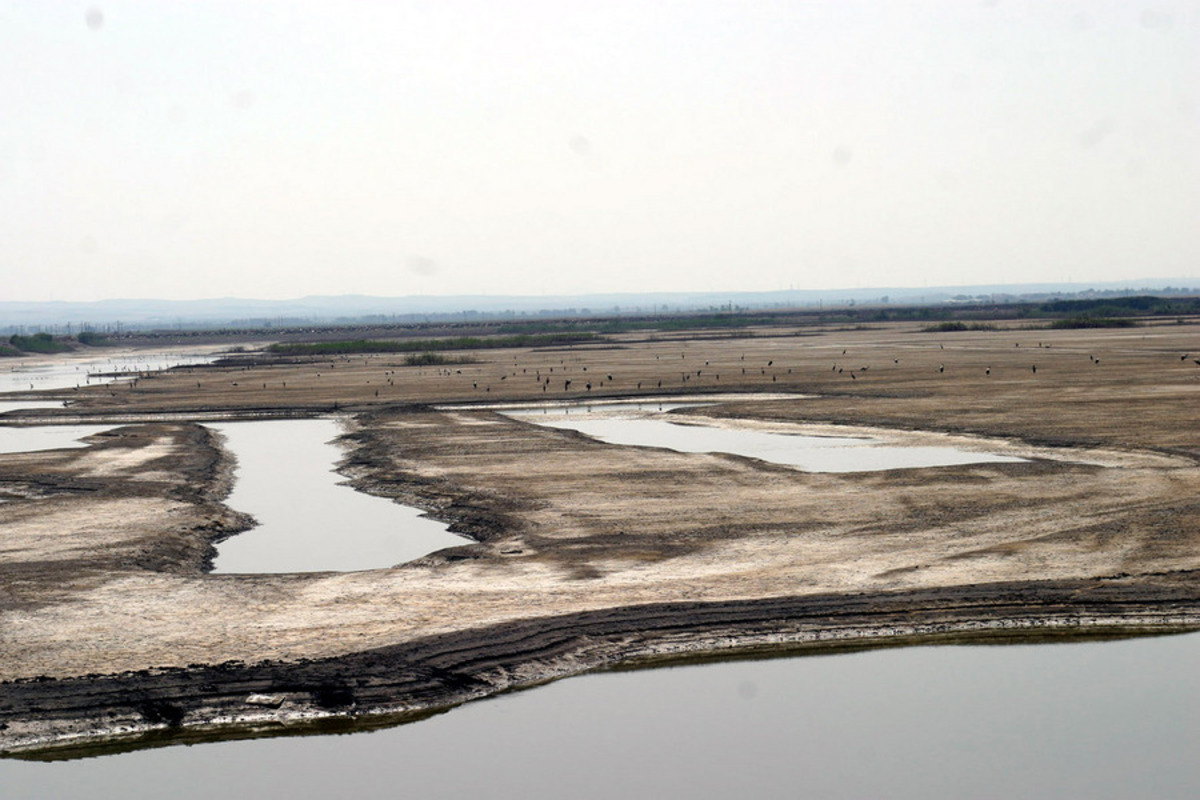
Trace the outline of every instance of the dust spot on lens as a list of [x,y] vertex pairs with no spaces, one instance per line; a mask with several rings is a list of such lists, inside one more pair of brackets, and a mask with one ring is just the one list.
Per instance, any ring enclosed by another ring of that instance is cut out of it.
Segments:
[[437,262],[432,259],[421,256],[410,256],[406,261],[406,266],[409,271],[417,275],[424,276],[434,276],[439,270]]
[[104,14],[98,7],[90,7],[85,14],[85,21],[88,28],[94,31],[98,31],[104,26]]
[[240,110],[247,110],[254,106],[256,99],[254,93],[248,90],[243,90],[238,92],[231,98],[231,102],[234,108]]
[[1078,136],[1078,142],[1080,146],[1087,148],[1095,147],[1100,144],[1110,135],[1116,130],[1116,124],[1110,119],[1101,119]]
[[1174,20],[1170,14],[1151,9],[1144,9],[1141,14],[1140,21],[1142,26],[1147,29],[1153,29],[1168,30],[1172,28]]

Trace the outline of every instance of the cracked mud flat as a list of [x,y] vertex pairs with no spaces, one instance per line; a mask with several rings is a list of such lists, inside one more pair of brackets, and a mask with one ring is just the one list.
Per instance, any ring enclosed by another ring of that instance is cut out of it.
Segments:
[[[1031,461],[871,473],[814,474],[751,459],[607,445],[568,431],[540,428],[485,409],[436,411],[425,405],[379,404],[355,381],[381,365],[341,365],[340,389],[360,401],[349,409],[343,471],[361,489],[424,509],[478,540],[399,567],[353,573],[243,576],[205,574],[213,543],[249,524],[220,503],[229,487],[231,461],[208,430],[185,421],[128,425],[93,438],[85,449],[5,456],[0,463],[0,567],[0,746],[8,753],[62,752],[165,735],[182,738],[300,729],[332,720],[396,721],[483,696],[605,666],[725,652],[916,642],[955,637],[1132,633],[1200,628],[1197,478],[1194,374],[1181,371],[1172,384],[1140,377],[1142,361],[1174,366],[1174,346],[1196,341],[1194,327],[1149,344],[1092,334],[1080,346],[1128,349],[1129,368],[1099,373],[1064,365],[1088,361],[1064,334],[1044,364],[1064,363],[1052,387],[1013,374],[1005,384],[940,383],[928,374],[863,379],[846,389],[825,376],[829,351],[797,352],[790,390],[816,397],[721,406],[697,411],[727,424],[810,432],[803,424],[856,421],[887,430],[929,428],[1005,438],[1006,451]],[[928,360],[977,357],[1003,365],[1013,333],[932,340],[854,333],[861,360],[887,365],[898,347],[931,346]],[[658,343],[578,356],[596,374],[639,362],[648,377],[664,353]],[[707,344],[709,360],[733,359],[781,360],[778,340]],[[472,391],[405,376],[401,391],[459,402]],[[201,370],[182,378],[163,376],[172,415],[191,403],[182,386],[214,380]],[[486,369],[511,370],[510,361],[564,365],[559,353],[489,353]],[[220,397],[222,413],[260,414],[261,405],[240,406],[232,391]],[[1098,409],[1086,437],[1075,433],[1079,402]],[[157,410],[147,397],[132,396],[128,404],[150,418]],[[1137,416],[1139,397],[1157,396],[1154,413]],[[828,349],[840,351],[848,334],[829,335]],[[922,431],[921,443],[942,442],[945,434]]]

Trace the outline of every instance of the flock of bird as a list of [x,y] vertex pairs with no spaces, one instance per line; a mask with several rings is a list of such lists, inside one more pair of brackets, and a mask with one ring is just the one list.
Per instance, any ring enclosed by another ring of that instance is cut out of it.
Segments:
[[[667,370],[662,362],[675,358],[675,352],[653,353],[654,361],[659,363],[647,377],[647,363],[634,360],[623,369],[633,377],[618,381],[619,373],[583,363],[584,353],[558,358],[556,364],[544,359],[531,364],[528,359],[544,357],[544,352],[533,351],[514,359],[510,367],[496,369],[496,365],[401,366],[380,355],[346,356],[319,362],[307,379],[297,374],[292,385],[310,385],[340,366],[346,372],[354,371],[354,382],[374,383],[373,396],[379,398],[381,389],[396,389],[398,375],[415,369],[419,378],[463,379],[470,382],[471,391],[489,394],[499,383],[508,388],[528,379],[536,391],[586,394],[606,388],[624,393],[675,388],[702,382],[710,388],[722,384],[722,368],[734,376],[723,384],[732,387],[753,383],[786,381],[794,382],[812,366],[811,359],[790,367],[776,364],[777,357],[746,360],[746,355],[739,355],[735,364],[730,364],[731,355],[723,361],[711,355],[700,366],[695,352],[680,351],[676,363],[682,365],[692,355],[694,367]],[[841,348],[841,358],[834,358],[829,371],[857,382],[871,371],[871,364],[850,360],[850,348]],[[934,369],[939,376],[963,375],[966,366],[939,361]],[[999,373],[992,363],[980,363],[974,367],[985,379]],[[255,388],[287,388],[287,381],[262,381],[260,373]],[[1030,358],[1018,367],[1031,376],[1038,375],[1039,365]],[[890,356],[876,367],[904,368],[900,357]],[[1086,356],[1091,366],[1100,367],[1101,359],[1092,352]],[[929,360],[916,359],[915,369],[929,369]],[[1190,359],[1200,366],[1200,360],[1185,352],[1179,359],[1184,362]],[[1001,366],[1007,375],[1016,375],[1010,362]],[[381,362],[379,373],[369,370],[372,362]],[[231,379],[228,385],[233,389],[246,383]],[[262,369],[261,364],[240,368],[249,371]],[[1038,349],[1051,349],[1049,344],[1037,343]],[[334,383],[346,386],[347,380],[343,379]],[[135,379],[129,388],[137,388]]]
[[[621,369],[630,376],[622,381],[619,371],[582,363],[588,353],[574,353],[551,362],[545,351],[531,351],[513,359],[511,366],[497,370],[495,365],[408,366],[392,363],[383,355],[347,356],[311,363],[311,374],[295,373],[296,362],[276,366],[290,369],[293,389],[329,381],[329,373],[341,367],[347,377],[331,382],[342,387],[363,380],[366,385],[372,385],[373,395],[395,396],[398,376],[415,371],[420,380],[428,376],[442,379],[470,381],[471,391],[487,394],[499,383],[508,388],[529,379],[536,391],[584,394],[605,389],[624,393],[675,388],[697,384],[734,387],[782,380],[793,383],[807,372],[816,381],[811,357],[791,366],[777,365],[778,356],[747,359],[747,355],[718,357],[713,352],[699,357],[695,350],[639,354]],[[1014,367],[1011,359],[998,367],[984,361],[970,367],[941,360],[931,367],[929,358],[916,358],[906,364],[893,353],[874,367],[913,370],[930,369],[930,375],[960,376],[970,368],[985,379],[1001,372],[1011,376],[1023,369],[1028,377],[1039,375],[1039,364],[1031,358]],[[75,391],[104,379],[125,378],[120,384],[110,383],[107,388],[114,394],[121,388],[136,392],[142,379],[155,373],[124,364],[102,375],[83,373]],[[288,389],[288,380],[263,381],[262,363],[233,368],[248,374],[242,379],[226,378],[228,388]],[[832,359],[830,372],[855,382],[867,376],[873,366],[865,360],[852,361],[849,346]],[[195,381],[196,391],[221,390],[222,381]],[[1180,362],[1200,365],[1200,359],[1188,351],[1178,356]],[[1087,359],[1093,367],[1101,366],[1101,357],[1088,352]],[[1061,355],[1052,360],[1047,353],[1042,363],[1061,364]],[[665,365],[674,359],[679,368],[670,369]],[[1048,350],[1052,346],[1038,342],[1037,349]],[[381,367],[377,373],[370,369],[372,362]],[[644,361],[653,355],[654,367]],[[205,368],[200,374],[214,375]],[[690,356],[692,365],[684,367]]]

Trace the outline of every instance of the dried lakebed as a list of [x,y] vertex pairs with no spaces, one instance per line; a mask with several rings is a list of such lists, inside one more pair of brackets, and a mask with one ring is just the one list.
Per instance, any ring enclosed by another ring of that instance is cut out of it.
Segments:
[[5,458],[0,477],[19,501],[0,505],[9,573],[0,624],[4,653],[0,743],[9,753],[168,733],[183,738],[352,718],[400,719],[510,689],[614,664],[747,649],[940,640],[952,636],[1177,630],[1197,627],[1196,466],[1190,459],[1149,452],[1055,449],[1053,461],[1013,443],[1011,453],[1027,461],[839,474],[807,472],[743,457],[611,445],[571,432],[526,424],[493,412],[396,408],[362,412],[353,417],[343,472],[360,489],[422,509],[477,541],[390,569],[302,575],[214,575],[203,572],[216,543],[249,523],[225,504],[232,464],[210,432],[193,424],[136,425],[107,431],[85,448]]

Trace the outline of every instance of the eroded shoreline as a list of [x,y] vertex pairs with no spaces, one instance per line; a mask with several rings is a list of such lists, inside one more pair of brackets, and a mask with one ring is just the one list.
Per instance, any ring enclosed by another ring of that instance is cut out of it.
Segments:
[[855,648],[983,641],[995,642],[1173,633],[1200,629],[1200,611],[1191,588],[1195,574],[1166,577],[1155,590],[1112,583],[1041,585],[1035,583],[982,587],[953,601],[925,594],[849,598],[797,598],[729,604],[654,606],[532,620],[330,659],[248,665],[234,662],[208,667],[176,668],[45,682],[36,679],[5,684],[5,708],[12,721],[5,731],[6,754],[42,758],[73,757],[159,744],[323,730],[331,722],[368,727],[403,723],[477,699],[607,667],[661,665],[694,656],[720,657],[754,653],[789,655]]
[[[1057,423],[1055,396],[1028,387],[1029,406],[986,424],[965,424],[951,404],[926,429],[996,436],[1020,451],[1046,441],[1067,445],[1028,462],[840,475],[811,474],[750,459],[606,445],[568,431],[541,429],[483,409],[435,410],[430,402],[369,403],[370,383],[338,410],[352,414],[341,471],[361,490],[419,507],[477,541],[390,569],[338,574],[213,576],[203,572],[212,543],[247,524],[223,505],[229,461],[191,416],[305,416],[320,412],[319,404],[252,406],[229,397],[199,415],[176,404],[147,407],[133,388],[127,403],[102,403],[86,413],[155,421],[126,425],[77,450],[13,456],[0,463],[0,518],[6,529],[0,639],[6,658],[0,669],[0,752],[28,755],[295,729],[332,723],[399,721],[477,698],[599,668],[699,655],[1006,637],[1021,632],[1064,636],[1179,631],[1200,628],[1196,447],[1178,434],[1191,412],[1191,385],[1180,382],[1174,407],[1160,398],[1163,420],[1140,419],[1141,448],[1100,418],[1086,438]],[[854,400],[822,394],[814,385],[791,386],[805,401],[772,400],[705,412],[762,426],[839,421],[910,431],[928,410],[914,385],[896,386]],[[1080,375],[1101,402],[1127,395],[1137,369],[1097,386],[1094,370]],[[962,413],[979,414],[965,399],[987,397],[964,385]],[[343,388],[365,373],[340,369]],[[183,377],[167,377],[170,392],[181,392]],[[1081,446],[1104,445],[1089,463]]]

